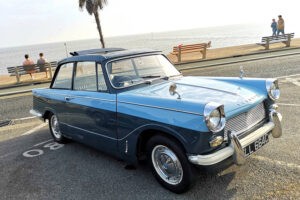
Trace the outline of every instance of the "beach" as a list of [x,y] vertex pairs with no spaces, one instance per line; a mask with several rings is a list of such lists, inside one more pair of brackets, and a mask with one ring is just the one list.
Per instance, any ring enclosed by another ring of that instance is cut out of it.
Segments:
[[[300,48],[300,38],[292,39],[290,47],[286,47],[283,43],[270,44],[270,50],[267,50],[262,46],[255,44],[247,44],[243,45],[231,46],[219,48],[208,48],[205,61],[210,60],[229,57],[237,57],[237,56],[268,52],[288,49],[295,48]],[[41,82],[50,81],[50,79],[45,78],[45,72],[35,73],[35,78],[33,81],[28,74],[21,76],[21,84],[26,84],[34,82]],[[6,74],[2,74],[0,77],[0,88],[16,85],[16,76],[10,76]],[[204,61],[201,54],[197,52],[198,53],[187,53],[182,56],[182,62],[184,63],[200,61]],[[177,57],[167,52],[167,56],[171,62],[176,63],[177,61]],[[170,44],[170,52],[172,48]]]

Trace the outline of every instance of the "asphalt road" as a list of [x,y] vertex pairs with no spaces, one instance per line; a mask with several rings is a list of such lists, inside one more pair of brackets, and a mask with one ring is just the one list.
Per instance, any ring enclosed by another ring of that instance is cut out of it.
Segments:
[[8,120],[13,119],[22,118],[30,116],[29,111],[32,107],[32,97],[31,93],[28,93],[24,94],[16,95],[4,97],[0,97],[0,111],[1,109],[0,117],[0,121],[3,120]]
[[[300,199],[300,136],[299,124],[300,108],[300,75],[280,79],[282,96],[279,102],[280,111],[283,115],[283,136],[278,139],[271,138],[270,142],[262,149],[251,156],[243,166],[232,166],[225,170],[212,173],[200,172],[196,184],[189,192],[181,195],[174,194],[164,189],[156,182],[151,173],[144,165],[140,165],[136,170],[125,170],[124,163],[86,146],[73,142],[62,146],[53,143],[47,125],[37,121],[0,128],[0,199]],[[222,66],[186,71],[182,71],[186,75],[223,76],[239,76],[239,69],[242,64],[247,77],[279,77],[296,74],[300,74],[300,56],[292,56]],[[4,103],[3,109],[8,109],[8,104],[11,103],[15,113],[13,116],[10,112],[2,116],[7,117],[27,116],[24,110],[31,106],[31,95],[23,97],[12,97],[8,99],[1,99],[0,104]]]

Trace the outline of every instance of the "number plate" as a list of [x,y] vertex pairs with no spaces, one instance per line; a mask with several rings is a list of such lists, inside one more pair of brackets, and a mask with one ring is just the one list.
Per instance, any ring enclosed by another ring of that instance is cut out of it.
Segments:
[[256,151],[269,142],[269,135],[267,134],[263,136],[254,142],[247,146],[243,149],[244,151],[245,156],[247,157]]

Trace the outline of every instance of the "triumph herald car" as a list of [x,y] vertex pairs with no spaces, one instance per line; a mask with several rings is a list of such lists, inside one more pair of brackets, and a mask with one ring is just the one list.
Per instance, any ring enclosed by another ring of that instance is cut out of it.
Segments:
[[282,117],[278,111],[276,101],[280,95],[277,79],[267,79],[236,77],[215,77],[183,76],[160,51],[146,49],[134,50],[129,50],[118,48],[106,48],[72,52],[71,56],[59,62],[49,89],[33,89],[33,108],[30,112],[44,120],[48,120],[50,132],[55,141],[61,143],[71,140],[86,144],[105,152],[135,166],[142,160],[148,161],[155,178],[164,187],[176,193],[181,193],[187,191],[195,179],[195,166],[214,166],[226,161],[240,165],[244,163],[247,157],[268,143],[271,136],[276,139],[282,135],[281,124]]

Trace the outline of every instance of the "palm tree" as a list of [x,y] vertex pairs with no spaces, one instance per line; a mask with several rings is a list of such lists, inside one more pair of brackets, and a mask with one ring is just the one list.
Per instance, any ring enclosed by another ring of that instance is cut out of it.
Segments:
[[105,45],[103,36],[101,27],[100,22],[99,16],[98,9],[102,10],[104,6],[105,5],[107,4],[107,0],[79,0],[79,6],[82,11],[83,9],[84,5],[87,11],[90,15],[94,15],[96,21],[97,27],[100,37],[100,41],[102,45],[102,48],[105,48]]

